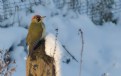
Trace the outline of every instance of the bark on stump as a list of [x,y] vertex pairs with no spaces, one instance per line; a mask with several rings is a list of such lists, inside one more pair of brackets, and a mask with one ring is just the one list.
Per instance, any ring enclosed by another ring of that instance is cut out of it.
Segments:
[[47,55],[46,56],[45,49],[45,39],[44,42],[40,43],[38,47],[37,46],[36,50],[33,51],[31,55],[28,56],[26,63],[26,76],[55,76],[55,72],[54,59],[51,57]]

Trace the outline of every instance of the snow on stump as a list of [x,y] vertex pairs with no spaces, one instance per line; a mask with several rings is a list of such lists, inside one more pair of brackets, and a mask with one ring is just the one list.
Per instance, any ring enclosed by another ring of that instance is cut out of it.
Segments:
[[46,56],[45,49],[45,40],[44,40],[40,42],[38,47],[32,52],[32,54],[27,57],[26,64],[26,76],[55,76],[55,72],[54,59],[51,57],[47,55]]

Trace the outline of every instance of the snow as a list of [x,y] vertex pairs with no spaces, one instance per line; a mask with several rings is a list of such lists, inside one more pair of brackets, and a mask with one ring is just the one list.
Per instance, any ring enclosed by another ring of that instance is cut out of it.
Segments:
[[[0,50],[3,50],[5,54],[5,51],[13,51],[11,52],[11,56],[12,60],[15,60],[16,61],[16,65],[12,66],[11,64],[9,67],[11,66],[11,68],[12,68],[16,67],[16,71],[13,75],[13,76],[17,76],[21,71],[22,74],[20,75],[24,76],[25,74],[25,61],[22,57],[26,56],[26,53],[24,51],[24,47],[20,46],[18,46],[21,42],[21,41],[25,39],[27,34],[27,30],[21,27],[19,27],[13,26],[15,27],[4,28],[0,28],[0,36],[1,34],[0,39]],[[10,48],[14,48],[12,47],[16,47],[13,49],[15,51],[10,50]]]
[[24,51],[24,47],[20,46],[18,47],[17,47],[13,50],[15,51],[12,51],[11,55],[12,53],[12,58],[15,59],[16,63],[16,70],[13,74],[12,76],[17,76],[22,75],[20,76],[25,76],[26,72],[26,61],[23,57],[27,56],[26,55],[26,53]]
[[46,43],[45,47],[46,49],[45,50],[47,55],[52,56],[50,57],[54,57],[55,61],[56,69],[56,74],[57,76],[61,76],[60,70],[61,71],[60,69],[61,65],[60,67],[61,60],[60,62],[61,58],[61,54],[62,55],[61,51],[62,49],[61,50],[59,42],[55,41],[56,38],[55,38],[53,34],[48,34],[46,37]]
[[[82,15],[75,19],[65,18],[60,17],[60,18],[56,16],[56,17],[51,18],[52,21],[51,21],[50,25],[53,24],[51,28],[50,28],[51,30],[53,26],[53,30],[48,31],[50,32],[54,32],[54,28],[56,27],[59,29],[59,33],[58,37],[60,45],[59,44],[62,53],[61,54],[61,72],[61,76],[79,76],[80,65],[81,64],[76,62],[72,59],[70,60],[72,61],[68,64],[62,62],[68,58],[71,58],[62,47],[63,44],[67,47],[71,54],[73,54],[78,60],[80,63],[80,60],[81,44],[81,36],[77,33],[79,32],[78,29],[82,29],[84,37],[84,50],[83,57],[82,72],[82,76],[95,76],[93,75],[99,76],[100,74],[100,76],[104,74],[106,76],[115,76],[121,75],[119,71],[120,69],[121,71],[120,64],[120,53],[121,47],[120,49],[121,44],[120,40],[121,38],[120,31],[121,33],[120,25],[116,25],[112,23],[107,23],[102,26],[97,26],[93,24],[89,18],[85,15]],[[48,38],[49,42],[51,42],[51,44],[49,43],[51,51],[52,54],[49,55],[53,55],[52,51],[52,47],[56,46],[55,45],[53,39],[53,42]],[[53,36],[49,38],[53,38],[54,40]],[[56,21],[56,22],[53,21],[57,20]],[[48,28],[50,27],[49,25]],[[56,57],[58,57],[57,55]],[[67,19],[69,20],[66,20]]]
[[[25,27],[29,27],[29,25],[31,21],[32,16],[38,14],[47,17],[43,20],[44,22],[46,27],[47,35],[45,39],[46,39],[46,54],[52,57],[55,59],[56,71],[57,76],[115,76],[120,76],[121,74],[120,69],[121,71],[121,33],[121,25],[120,20],[121,22],[121,16],[119,16],[118,24],[117,25],[110,22],[103,24],[103,26],[99,26],[95,25],[87,15],[80,15],[70,10],[68,12],[64,7],[63,11],[56,9],[54,4],[52,1],[48,1],[47,3],[47,0],[44,2],[47,4],[43,5],[33,6],[32,8],[34,11],[34,13],[30,13],[26,15],[26,12],[22,10],[23,11],[19,11],[20,16],[20,27],[18,22],[16,22],[13,26],[6,28],[0,28],[0,49],[4,50],[8,49],[13,46],[15,47],[11,53],[12,58],[15,59],[16,63],[16,70],[13,74],[12,76],[25,76],[26,74],[26,57],[27,55],[25,51],[25,47],[21,45],[19,46],[22,40],[25,40],[27,33],[27,29],[23,28]],[[83,32],[84,42],[84,47],[82,59],[82,69],[80,66],[82,43],[82,38],[79,30],[80,28]],[[1,23],[1,25],[5,26],[5,24],[12,23],[13,16],[10,19]],[[69,54],[66,50],[66,49],[71,53],[76,59],[77,61],[74,60]],[[66,48],[65,50],[63,46],[63,44]],[[15,21],[17,21],[17,16],[16,17]],[[71,60],[68,62],[67,64],[67,60]],[[80,74],[80,68],[81,69],[81,70],[81,75]],[[57,31],[58,28],[58,33]]]
[[1,34],[0,39],[0,49],[3,50],[7,50],[12,46],[14,45],[15,46],[19,44],[21,40],[25,39],[27,34],[27,30],[23,28],[19,27],[11,27],[7,28],[0,28],[0,36]]

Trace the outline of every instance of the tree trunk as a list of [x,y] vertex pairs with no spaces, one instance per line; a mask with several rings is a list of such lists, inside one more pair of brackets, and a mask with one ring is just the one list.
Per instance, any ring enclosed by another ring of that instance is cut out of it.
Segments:
[[34,50],[33,50],[32,54],[28,56],[26,63],[26,76],[55,76],[55,72],[54,59],[51,57],[47,55],[46,56],[45,49],[45,40],[41,41],[43,42],[40,42],[39,46]]

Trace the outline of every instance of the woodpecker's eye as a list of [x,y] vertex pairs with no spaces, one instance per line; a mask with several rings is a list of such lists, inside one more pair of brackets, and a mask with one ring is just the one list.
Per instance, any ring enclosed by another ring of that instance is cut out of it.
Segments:
[[36,18],[38,22],[41,20],[41,19],[38,15]]

